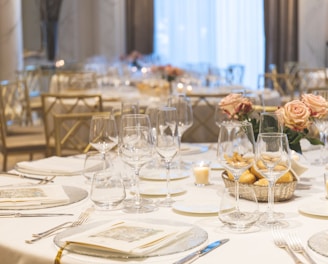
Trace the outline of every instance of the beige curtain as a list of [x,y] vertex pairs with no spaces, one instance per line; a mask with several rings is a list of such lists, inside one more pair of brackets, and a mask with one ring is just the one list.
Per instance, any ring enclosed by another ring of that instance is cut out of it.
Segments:
[[126,52],[127,54],[135,50],[140,52],[143,54],[149,54],[153,52],[153,40],[154,18],[154,5],[153,0],[126,0]]
[[270,64],[276,64],[278,72],[284,72],[284,63],[288,61],[298,61],[298,0],[264,0],[265,28],[266,48],[265,55],[265,71],[268,72]]

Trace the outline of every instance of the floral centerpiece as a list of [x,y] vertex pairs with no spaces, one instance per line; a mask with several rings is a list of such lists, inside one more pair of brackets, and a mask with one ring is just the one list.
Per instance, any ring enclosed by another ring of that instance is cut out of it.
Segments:
[[178,77],[182,75],[183,75],[184,71],[180,68],[172,66],[173,65],[167,64],[169,65],[164,65],[154,66],[151,68],[151,72],[160,74],[161,78],[165,80],[169,83],[170,91],[172,94],[172,81],[173,81]]
[[[319,138],[310,133],[310,128],[315,118],[322,118],[328,114],[328,102],[321,95],[307,94],[303,94],[300,100],[294,100],[277,109],[276,112],[280,113],[282,117],[284,125],[284,133],[286,133],[288,138],[290,149],[300,153],[302,152],[300,142],[300,140],[304,138],[314,145],[323,144]],[[259,126],[258,118],[254,112],[254,108],[252,102],[246,97],[244,97],[240,94],[234,94],[232,93],[221,100],[219,104],[220,108],[232,119],[242,121],[246,120],[252,123],[253,126],[255,139],[257,138]]]

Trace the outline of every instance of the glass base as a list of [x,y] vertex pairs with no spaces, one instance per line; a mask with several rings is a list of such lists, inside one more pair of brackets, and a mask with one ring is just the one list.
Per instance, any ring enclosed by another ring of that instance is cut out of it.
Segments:
[[175,203],[175,200],[171,198],[164,198],[166,199],[157,202],[156,204],[161,207],[172,207],[172,204]]
[[286,221],[282,220],[278,218],[268,219],[267,215],[264,215],[264,217],[262,216],[259,220],[257,224],[259,227],[271,229],[271,228],[276,227],[285,228],[289,226],[289,223]]
[[[132,206],[134,205],[136,200],[135,201],[135,197],[133,198],[125,199],[123,202],[124,205],[128,207]],[[140,203],[143,205],[149,205],[153,203],[153,200],[152,199],[140,198]]]
[[128,213],[139,214],[143,213],[147,213],[155,211],[157,208],[155,206],[151,205],[147,205],[141,204],[141,205],[137,207],[133,205],[131,206],[125,206],[123,210],[123,212]]

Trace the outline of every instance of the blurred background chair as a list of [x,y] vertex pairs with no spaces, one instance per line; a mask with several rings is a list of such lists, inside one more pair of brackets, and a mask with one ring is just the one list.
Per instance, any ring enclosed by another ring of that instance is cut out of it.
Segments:
[[245,72],[245,66],[240,64],[232,64],[228,66],[226,70],[226,80],[228,84],[233,85],[239,85],[243,83],[243,80]]
[[[103,112],[103,104],[101,95],[97,94],[98,95],[74,95],[52,94],[42,94],[41,97],[42,101],[43,117],[44,128],[46,140],[47,148],[47,155],[52,155],[55,151],[55,136],[54,115],[57,114],[82,113],[87,112]],[[89,131],[84,132],[89,134]]]
[[72,70],[72,71],[65,70],[67,71],[57,71],[52,77],[49,89],[49,93],[60,93],[69,92],[74,93],[84,91],[90,89],[94,89],[98,88],[98,83],[97,76],[96,72],[76,71]]
[[311,93],[313,94],[320,95],[326,99],[327,101],[328,99],[328,87],[312,87],[307,89],[307,93]]
[[[76,113],[58,114],[54,114],[55,143],[55,154],[58,156],[65,156],[77,154],[85,153],[92,147],[89,143],[89,138],[90,124],[92,116],[96,114],[100,114],[99,112],[87,112],[83,113]],[[109,112],[101,112],[101,114],[112,114]]]

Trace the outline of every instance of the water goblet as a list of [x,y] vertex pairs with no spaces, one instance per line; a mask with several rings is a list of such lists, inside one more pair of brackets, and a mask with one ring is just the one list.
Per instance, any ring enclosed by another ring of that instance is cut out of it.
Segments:
[[[235,216],[238,217],[239,191],[239,179],[243,172],[244,172],[252,166],[254,162],[255,150],[255,145],[252,124],[248,122],[242,122],[232,121],[230,122],[225,122],[221,123],[220,131],[218,141],[218,159],[220,164],[228,171],[233,175],[235,182],[235,187],[236,211]],[[242,216],[242,212],[240,212],[240,217]]]
[[260,133],[258,136],[256,151],[254,168],[264,177],[268,180],[268,207],[267,211],[262,218],[260,222],[261,226],[265,227],[280,226],[285,226],[288,224],[284,221],[276,219],[274,212],[274,187],[277,180],[286,173],[290,170],[291,164],[291,158],[289,146],[288,141],[286,134],[282,133]]
[[126,193],[124,185],[120,175],[117,171],[111,170],[103,170],[95,173],[93,176],[92,184],[91,185],[90,198],[97,208],[101,210],[113,210],[120,209],[119,205],[122,203],[126,196]]
[[134,202],[131,206],[127,205],[124,210],[125,212],[130,213],[144,213],[153,211],[155,208],[154,206],[147,204],[141,202],[139,186],[139,177],[140,169],[153,158],[153,143],[151,133],[149,117],[144,114],[128,114],[123,116],[122,115],[121,126],[122,129],[120,135],[120,149],[119,153],[123,161],[130,166],[134,170],[135,184],[135,197]]
[[166,198],[157,204],[161,206],[170,207],[175,201],[172,199],[170,191],[170,172],[172,159],[177,155],[179,148],[179,139],[177,123],[177,110],[173,107],[161,107],[158,111],[157,117],[156,136],[156,150],[160,157],[164,160],[166,169],[166,177],[167,193]]
[[101,153],[95,150],[90,150],[92,151],[88,151],[85,155],[83,172],[83,176],[86,178],[86,182],[87,184],[91,184],[92,183],[93,175],[97,172],[101,171],[110,167],[110,161],[108,156],[106,155],[107,156],[105,160],[105,166],[103,162],[103,157]]

